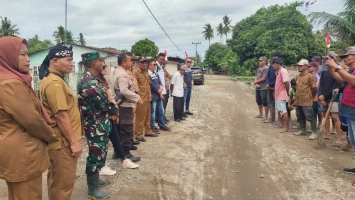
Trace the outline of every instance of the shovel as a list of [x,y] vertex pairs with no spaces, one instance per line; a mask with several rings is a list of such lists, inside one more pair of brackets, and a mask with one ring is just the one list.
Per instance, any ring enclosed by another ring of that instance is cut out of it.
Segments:
[[318,150],[322,149],[326,147],[325,138],[324,140],[325,125],[326,119],[327,121],[330,115],[330,110],[333,104],[334,99],[338,96],[336,95],[338,94],[334,93],[333,94],[331,101],[329,105],[325,116],[322,123],[321,128],[322,129],[318,130],[317,135],[317,141],[318,145],[317,148]]

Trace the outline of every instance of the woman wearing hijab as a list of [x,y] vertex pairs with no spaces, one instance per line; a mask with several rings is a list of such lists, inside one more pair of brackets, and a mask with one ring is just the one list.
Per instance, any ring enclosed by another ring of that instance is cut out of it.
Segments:
[[42,200],[42,173],[47,170],[50,164],[45,144],[57,140],[49,125],[51,121],[43,106],[40,102],[31,86],[32,79],[29,72],[30,60],[28,56],[27,41],[24,39],[12,37],[2,37],[0,40],[0,136],[0,178],[6,180],[8,187],[8,199],[21,199]]

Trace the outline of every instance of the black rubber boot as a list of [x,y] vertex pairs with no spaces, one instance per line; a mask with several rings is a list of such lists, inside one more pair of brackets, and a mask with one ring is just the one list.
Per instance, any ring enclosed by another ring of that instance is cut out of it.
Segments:
[[99,173],[97,172],[93,173],[87,174],[87,180],[88,190],[87,197],[91,199],[106,199],[110,197],[110,194],[111,193],[100,190],[99,185],[99,174]]

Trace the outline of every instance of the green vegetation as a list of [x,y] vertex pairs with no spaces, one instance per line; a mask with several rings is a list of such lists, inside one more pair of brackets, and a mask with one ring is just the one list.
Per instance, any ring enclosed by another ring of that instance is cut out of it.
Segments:
[[18,30],[17,25],[12,25],[11,21],[6,17],[4,17],[4,18],[0,16],[1,21],[0,32],[0,37],[9,36],[15,36],[19,35],[19,28]]
[[154,57],[158,54],[159,50],[157,46],[156,46],[154,42],[146,38],[143,40],[141,40],[135,43],[132,47],[131,51],[137,55],[140,56],[150,57]]

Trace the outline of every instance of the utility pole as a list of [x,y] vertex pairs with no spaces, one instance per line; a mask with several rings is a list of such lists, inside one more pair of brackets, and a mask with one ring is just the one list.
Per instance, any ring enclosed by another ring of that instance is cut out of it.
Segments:
[[197,45],[201,44],[201,42],[195,42],[197,43],[193,42],[191,43],[196,45],[196,52],[195,56],[196,60],[196,66],[198,66],[197,52]]
[[67,42],[67,0],[65,0],[65,27],[64,40],[65,45]]

